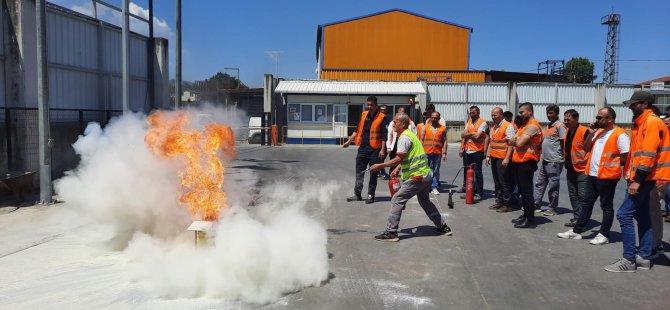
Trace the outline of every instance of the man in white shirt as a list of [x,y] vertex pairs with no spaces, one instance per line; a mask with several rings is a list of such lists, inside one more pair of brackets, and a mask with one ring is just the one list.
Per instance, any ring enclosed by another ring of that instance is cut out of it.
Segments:
[[630,139],[625,130],[615,125],[616,113],[610,106],[599,110],[595,122],[588,128],[589,134],[585,141],[584,150],[590,152],[588,161],[585,169],[587,174],[586,189],[581,211],[573,229],[558,234],[559,238],[572,239],[582,239],[581,233],[587,231],[586,227],[592,213],[595,202],[599,197],[603,216],[599,234],[589,242],[593,245],[601,245],[609,243],[608,236],[614,217],[613,198],[616,191],[616,186],[622,175],[622,169],[629,153]]
[[[386,142],[387,150],[389,150],[389,161],[396,157],[397,149],[397,145],[396,145],[398,134],[394,129],[394,120],[391,120],[388,126],[388,131],[387,129],[388,136]],[[408,129],[416,135],[417,133],[417,127],[414,122],[410,118],[410,124]],[[407,114],[405,107],[399,106],[396,110],[396,114],[399,113]],[[390,175],[386,174],[384,169],[381,169],[382,173],[384,173],[383,178],[385,180],[390,180]],[[395,166],[390,168],[390,171],[394,171],[392,170],[395,169]]]

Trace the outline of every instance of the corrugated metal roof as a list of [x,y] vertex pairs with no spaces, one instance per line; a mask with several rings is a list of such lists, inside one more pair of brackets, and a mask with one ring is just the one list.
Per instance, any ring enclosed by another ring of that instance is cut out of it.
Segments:
[[420,82],[394,82],[372,81],[336,81],[314,80],[295,80],[291,81],[280,81],[274,92],[282,93],[305,94],[340,94],[391,95],[425,94],[426,91]]
[[334,69],[321,70],[320,78],[324,80],[352,80],[395,81],[412,81],[423,80],[431,82],[485,82],[485,71],[430,71],[376,70],[351,70],[344,69],[340,70]]

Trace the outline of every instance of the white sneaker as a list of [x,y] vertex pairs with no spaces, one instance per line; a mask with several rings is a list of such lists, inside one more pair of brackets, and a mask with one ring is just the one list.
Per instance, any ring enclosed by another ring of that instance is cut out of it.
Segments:
[[440,193],[437,189],[433,188],[435,189],[432,189],[431,193],[435,195],[440,195]]
[[557,236],[560,238],[569,239],[573,239],[578,240],[582,239],[582,235],[574,232],[571,228],[570,230],[567,231],[562,233],[558,233]]
[[603,245],[609,243],[609,242],[608,238],[603,235],[599,233],[596,237],[592,239],[589,243],[593,245]]

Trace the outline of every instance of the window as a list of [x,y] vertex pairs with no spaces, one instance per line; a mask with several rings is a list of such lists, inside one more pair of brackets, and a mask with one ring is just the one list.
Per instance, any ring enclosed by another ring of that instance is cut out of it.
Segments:
[[302,110],[302,114],[301,121],[306,122],[310,122],[313,120],[312,115],[312,110],[313,106],[311,105],[303,105],[301,106]]
[[301,107],[299,104],[289,104],[288,111],[288,120],[291,121],[296,121],[296,122],[300,121],[300,117]]
[[334,108],[334,122],[339,123],[346,123],[347,121],[347,106],[345,105],[335,105]]
[[326,110],[326,105],[314,105],[315,109],[314,120],[317,122],[324,122],[328,121]]

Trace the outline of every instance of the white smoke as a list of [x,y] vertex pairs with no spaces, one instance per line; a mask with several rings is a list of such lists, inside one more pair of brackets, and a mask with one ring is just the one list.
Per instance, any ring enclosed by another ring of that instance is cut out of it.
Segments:
[[[233,299],[256,303],[267,303],[278,299],[284,294],[319,284],[328,279],[327,235],[323,225],[307,214],[306,206],[329,207],[329,198],[337,189],[336,185],[309,181],[299,186],[284,183],[270,185],[260,190],[260,204],[252,208],[238,203],[223,212],[214,227],[210,247],[195,247],[193,232],[185,231],[192,220],[186,209],[177,204],[179,183],[177,171],[182,163],[176,161],[162,160],[151,154],[143,141],[146,133],[145,116],[138,114],[127,114],[111,121],[103,130],[98,124],[89,124],[84,134],[73,146],[81,158],[80,166],[55,183],[56,191],[65,202],[98,225],[114,227],[113,246],[117,249],[124,249],[134,280],[144,284],[154,295],[165,298],[184,298],[203,297]],[[194,128],[212,121],[226,120],[234,127],[244,123],[244,118],[212,107],[192,111]],[[226,189],[232,188],[236,190],[227,192],[233,202],[248,201],[250,187],[226,183]],[[232,178],[227,177],[225,182],[232,182]]]

